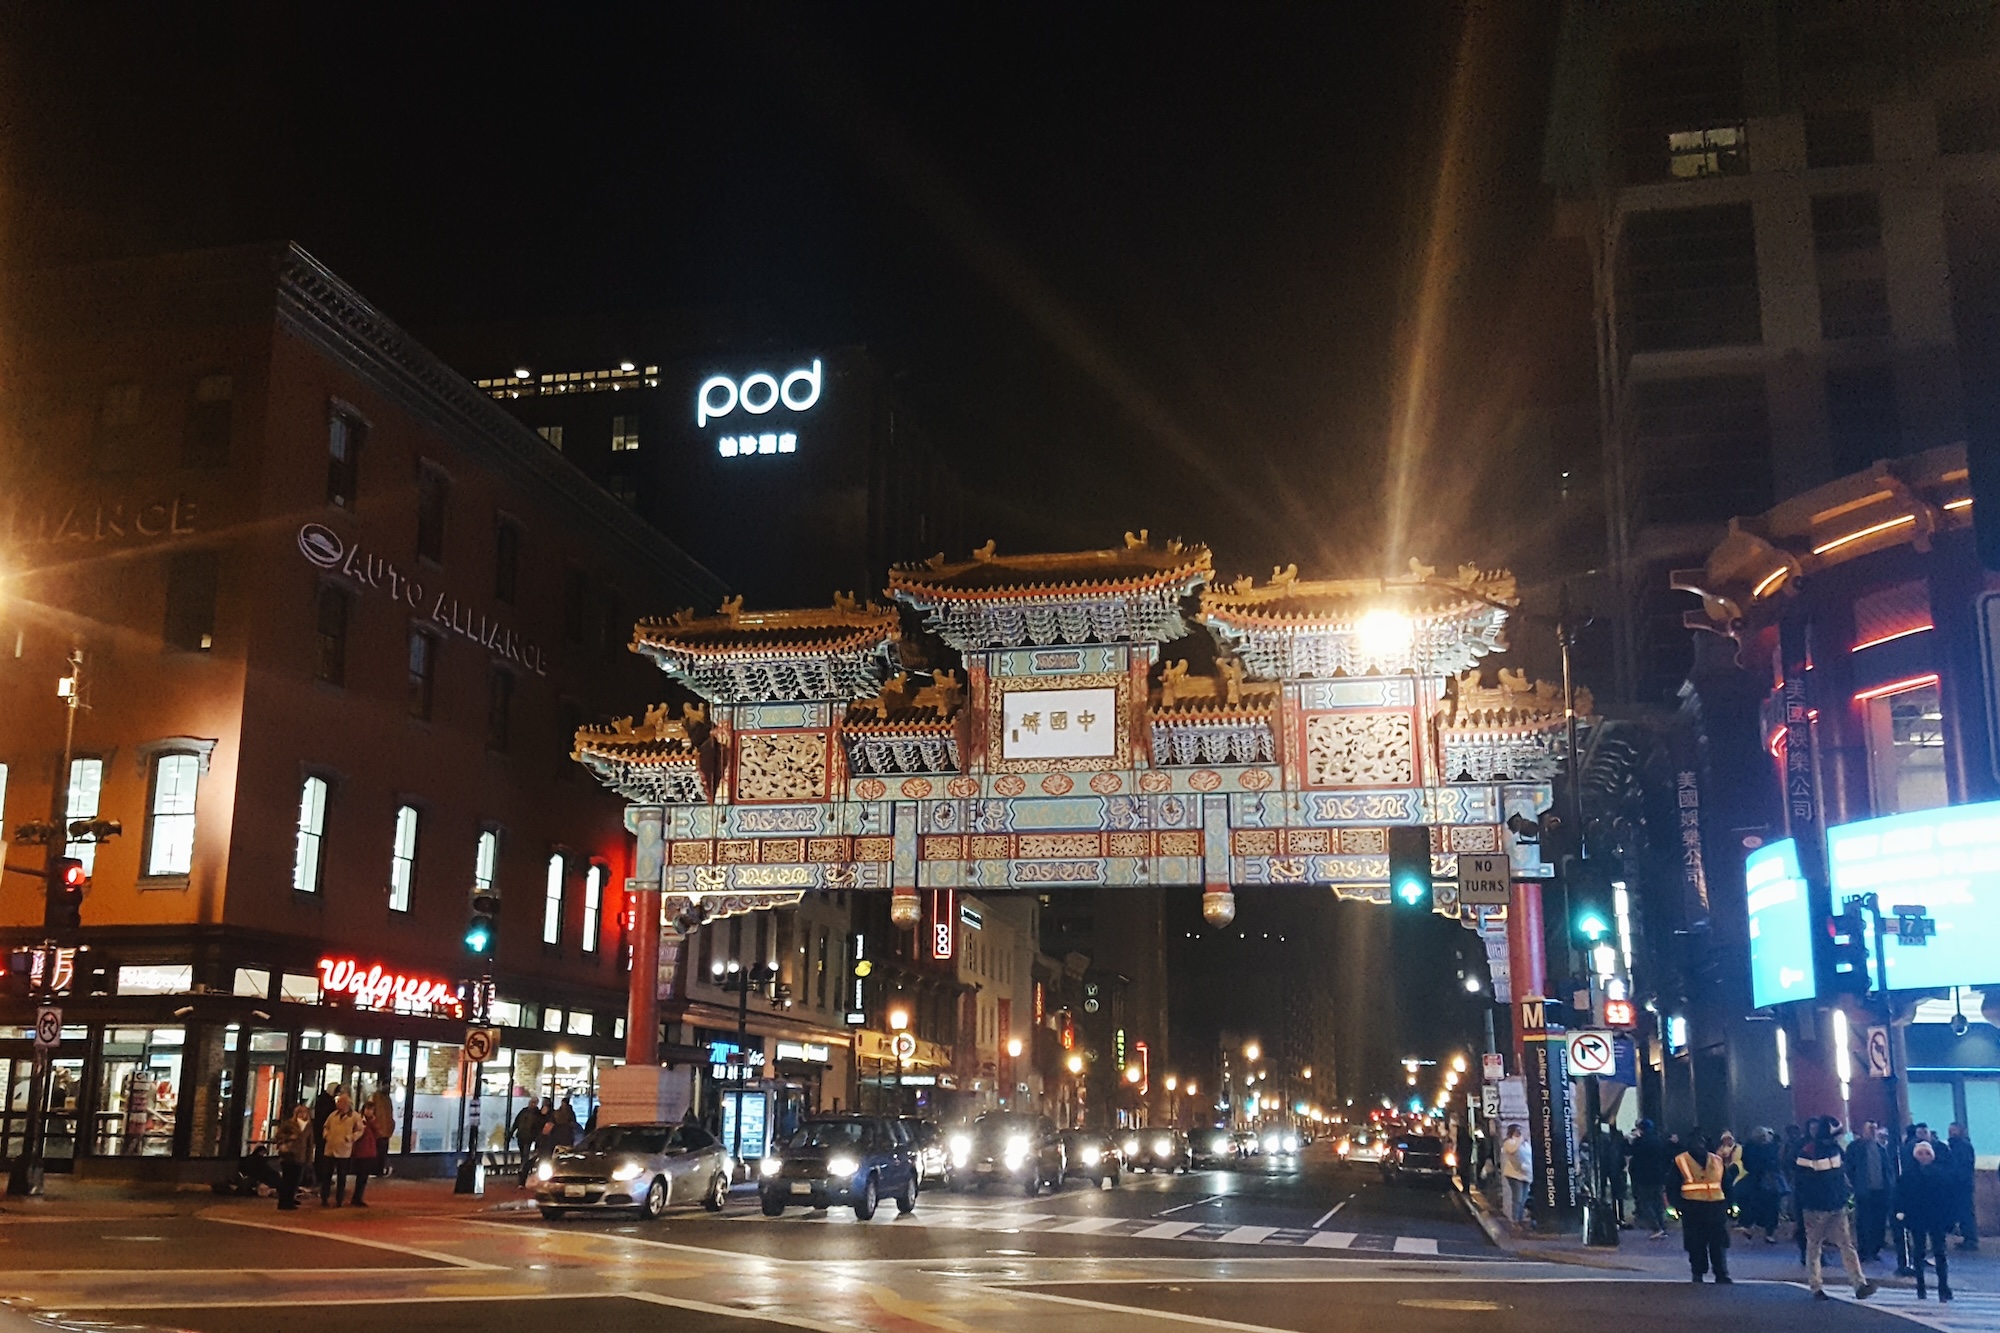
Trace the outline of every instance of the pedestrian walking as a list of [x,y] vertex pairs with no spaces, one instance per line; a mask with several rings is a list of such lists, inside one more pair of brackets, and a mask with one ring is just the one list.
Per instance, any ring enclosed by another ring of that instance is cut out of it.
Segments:
[[384,1089],[378,1087],[359,1111],[363,1128],[356,1142],[352,1157],[356,1184],[351,1202],[357,1207],[367,1207],[365,1196],[369,1179],[383,1172],[394,1123],[393,1103]]
[[1830,1300],[1822,1286],[1822,1249],[1829,1244],[1839,1251],[1844,1270],[1854,1284],[1856,1299],[1866,1299],[1877,1291],[1877,1285],[1867,1279],[1856,1248],[1848,1208],[1852,1192],[1838,1139],[1841,1127],[1835,1116],[1814,1122],[1818,1132],[1804,1144],[1795,1162],[1797,1199],[1802,1220],[1808,1285],[1815,1300]]
[[1461,1187],[1468,1195],[1476,1185],[1475,1144],[1470,1126],[1467,1120],[1461,1117],[1457,1123],[1454,1144],[1457,1161],[1457,1170]]
[[558,1149],[573,1147],[579,1138],[579,1125],[569,1096],[565,1095],[554,1114],[550,1138],[552,1148]]
[[363,1134],[364,1124],[362,1118],[353,1108],[351,1099],[344,1091],[336,1100],[336,1107],[324,1123],[324,1166],[319,1183],[321,1202],[324,1207],[329,1201],[330,1194],[333,1208],[344,1206],[347,1182],[353,1171],[353,1156],[356,1144]]
[[1730,1213],[1734,1212],[1738,1206],[1738,1194],[1741,1175],[1741,1147],[1732,1132],[1725,1128],[1716,1138],[1711,1148],[1712,1153],[1722,1159],[1724,1197]]
[[1526,1204],[1532,1181],[1532,1151],[1520,1124],[1510,1124],[1500,1148],[1500,1162],[1503,1190],[1503,1204],[1508,1221],[1517,1226],[1524,1225]]
[[1633,1191],[1635,1215],[1640,1225],[1648,1229],[1650,1239],[1662,1239],[1666,1236],[1664,1195],[1671,1156],[1650,1118],[1638,1121],[1628,1160],[1628,1173]]
[[517,1144],[521,1160],[521,1185],[525,1187],[533,1169],[546,1115],[547,1102],[538,1105],[530,1098],[517,1113],[510,1128],[512,1136]]
[[312,1114],[313,1136],[312,1180],[315,1185],[328,1174],[326,1161],[324,1124],[336,1108],[338,1098],[344,1093],[344,1088],[339,1084],[324,1085],[314,1100]]
[[1726,1253],[1729,1243],[1727,1205],[1724,1184],[1727,1162],[1720,1152],[1711,1152],[1704,1134],[1698,1129],[1689,1132],[1686,1150],[1675,1157],[1684,1246],[1689,1261],[1692,1281],[1699,1284],[1712,1269],[1717,1284],[1730,1284]]
[[1908,1260],[1915,1273],[1918,1299],[1925,1299],[1925,1252],[1927,1247],[1936,1264],[1938,1301],[1952,1301],[1946,1245],[1947,1234],[1957,1216],[1956,1184],[1947,1169],[1938,1163],[1935,1148],[1928,1141],[1915,1144],[1909,1168],[1902,1173],[1895,1202],[1899,1225],[1907,1237]]
[[273,1131],[274,1144],[279,1161],[278,1209],[282,1211],[296,1211],[298,1190],[305,1169],[312,1162],[315,1150],[312,1111],[309,1105],[300,1101],[290,1116],[278,1122]]
[[1891,1203],[1891,1169],[1888,1154],[1878,1140],[1878,1126],[1871,1121],[1863,1123],[1860,1131],[1845,1150],[1846,1163],[1856,1203],[1855,1216],[1857,1250],[1865,1262],[1877,1261],[1887,1239],[1885,1229]]
[[1767,1127],[1759,1127],[1751,1132],[1742,1154],[1744,1175],[1739,1197],[1739,1219],[1745,1240],[1751,1239],[1757,1229],[1763,1229],[1766,1244],[1775,1244],[1783,1196],[1784,1178],[1779,1166],[1778,1146],[1773,1131]]
[[1946,1166],[1954,1188],[1955,1218],[1960,1237],[1958,1248],[1962,1251],[1975,1252],[1980,1248],[1975,1203],[1976,1152],[1964,1125],[1955,1123],[1948,1126],[1947,1135],[1948,1162]]

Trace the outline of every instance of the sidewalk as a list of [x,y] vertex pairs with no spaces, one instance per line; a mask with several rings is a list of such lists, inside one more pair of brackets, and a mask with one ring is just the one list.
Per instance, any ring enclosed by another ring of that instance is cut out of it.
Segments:
[[[1671,1226],[1665,1239],[1651,1241],[1641,1229],[1622,1230],[1617,1248],[1584,1246],[1579,1230],[1551,1233],[1517,1229],[1502,1219],[1496,1204],[1482,1189],[1459,1194],[1478,1224],[1496,1246],[1519,1259],[1685,1280],[1690,1273],[1677,1226]],[[1729,1258],[1731,1275],[1740,1279],[1805,1283],[1805,1269],[1786,1223],[1775,1244],[1767,1244],[1760,1235],[1749,1241],[1732,1228]],[[2000,1292],[2000,1248],[1966,1254],[1955,1249],[1948,1254],[1953,1290]],[[1893,1252],[1885,1250],[1881,1264],[1863,1263],[1868,1277],[1882,1286],[1914,1290],[1915,1278],[1894,1276]],[[1822,1270],[1828,1286],[1835,1289],[1849,1285],[1836,1260]]]

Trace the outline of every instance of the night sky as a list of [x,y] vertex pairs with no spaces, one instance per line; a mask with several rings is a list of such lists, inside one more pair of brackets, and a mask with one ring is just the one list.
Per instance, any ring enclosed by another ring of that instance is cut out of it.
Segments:
[[[865,342],[890,368],[974,496],[974,531],[1012,549],[1104,546],[1129,527],[1209,541],[1225,576],[1296,560],[1305,574],[1380,573],[1406,555],[1519,563],[1536,525],[1495,511],[1492,480],[1543,466],[1517,439],[1537,385],[1522,365],[1524,331],[1547,325],[1547,275],[1534,258],[1553,230],[1538,166],[1555,6],[1345,5],[1150,7],[715,4],[632,7],[256,5],[16,5],[0,55],[3,253],[12,266],[277,238],[295,239],[414,332],[508,318],[697,306],[752,312],[760,339],[779,347]],[[1400,550],[1387,493],[1395,455],[1417,481]]]

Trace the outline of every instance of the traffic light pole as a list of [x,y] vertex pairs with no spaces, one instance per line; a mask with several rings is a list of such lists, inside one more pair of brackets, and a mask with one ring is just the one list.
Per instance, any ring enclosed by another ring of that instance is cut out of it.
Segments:
[[[14,1161],[8,1177],[7,1194],[14,1197],[38,1196],[44,1193],[44,1142],[52,1049],[37,1041],[34,1048],[28,1111],[21,1153]],[[83,690],[83,653],[81,647],[71,650],[62,757],[52,785],[50,821],[53,831],[44,845],[45,931],[55,924],[47,920],[50,881],[66,851],[69,777],[73,754],[75,721]],[[45,942],[44,983],[53,982],[53,959]]]

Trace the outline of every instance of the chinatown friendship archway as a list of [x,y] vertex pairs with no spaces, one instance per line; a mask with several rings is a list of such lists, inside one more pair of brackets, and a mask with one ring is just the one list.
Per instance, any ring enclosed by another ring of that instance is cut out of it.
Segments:
[[[656,1063],[659,990],[699,922],[796,903],[809,891],[871,889],[892,893],[892,920],[911,930],[959,889],[1055,891],[1086,886],[1201,885],[1206,920],[1229,924],[1237,885],[1291,885],[1387,903],[1390,826],[1430,828],[1435,909],[1480,932],[1496,965],[1511,954],[1517,990],[1540,993],[1539,849],[1508,831],[1511,816],[1533,821],[1548,808],[1565,732],[1558,695],[1503,671],[1495,686],[1481,683],[1480,659],[1503,650],[1513,577],[1464,567],[1447,576],[1415,563],[1403,578],[1304,581],[1289,567],[1266,582],[1215,583],[1206,546],[1151,542],[1143,531],[1110,550],[1003,557],[989,544],[961,564],[938,558],[891,571],[887,606],[841,597],[828,608],[750,613],[736,599],[715,615],[641,621],[631,646],[704,702],[578,731],[574,756],[630,803],[625,821],[638,840],[628,895],[636,925],[628,1061]],[[1459,857],[1484,854],[1509,860],[1514,939],[1507,939],[1508,907],[1460,906]],[[924,628],[907,643],[902,607]]]

